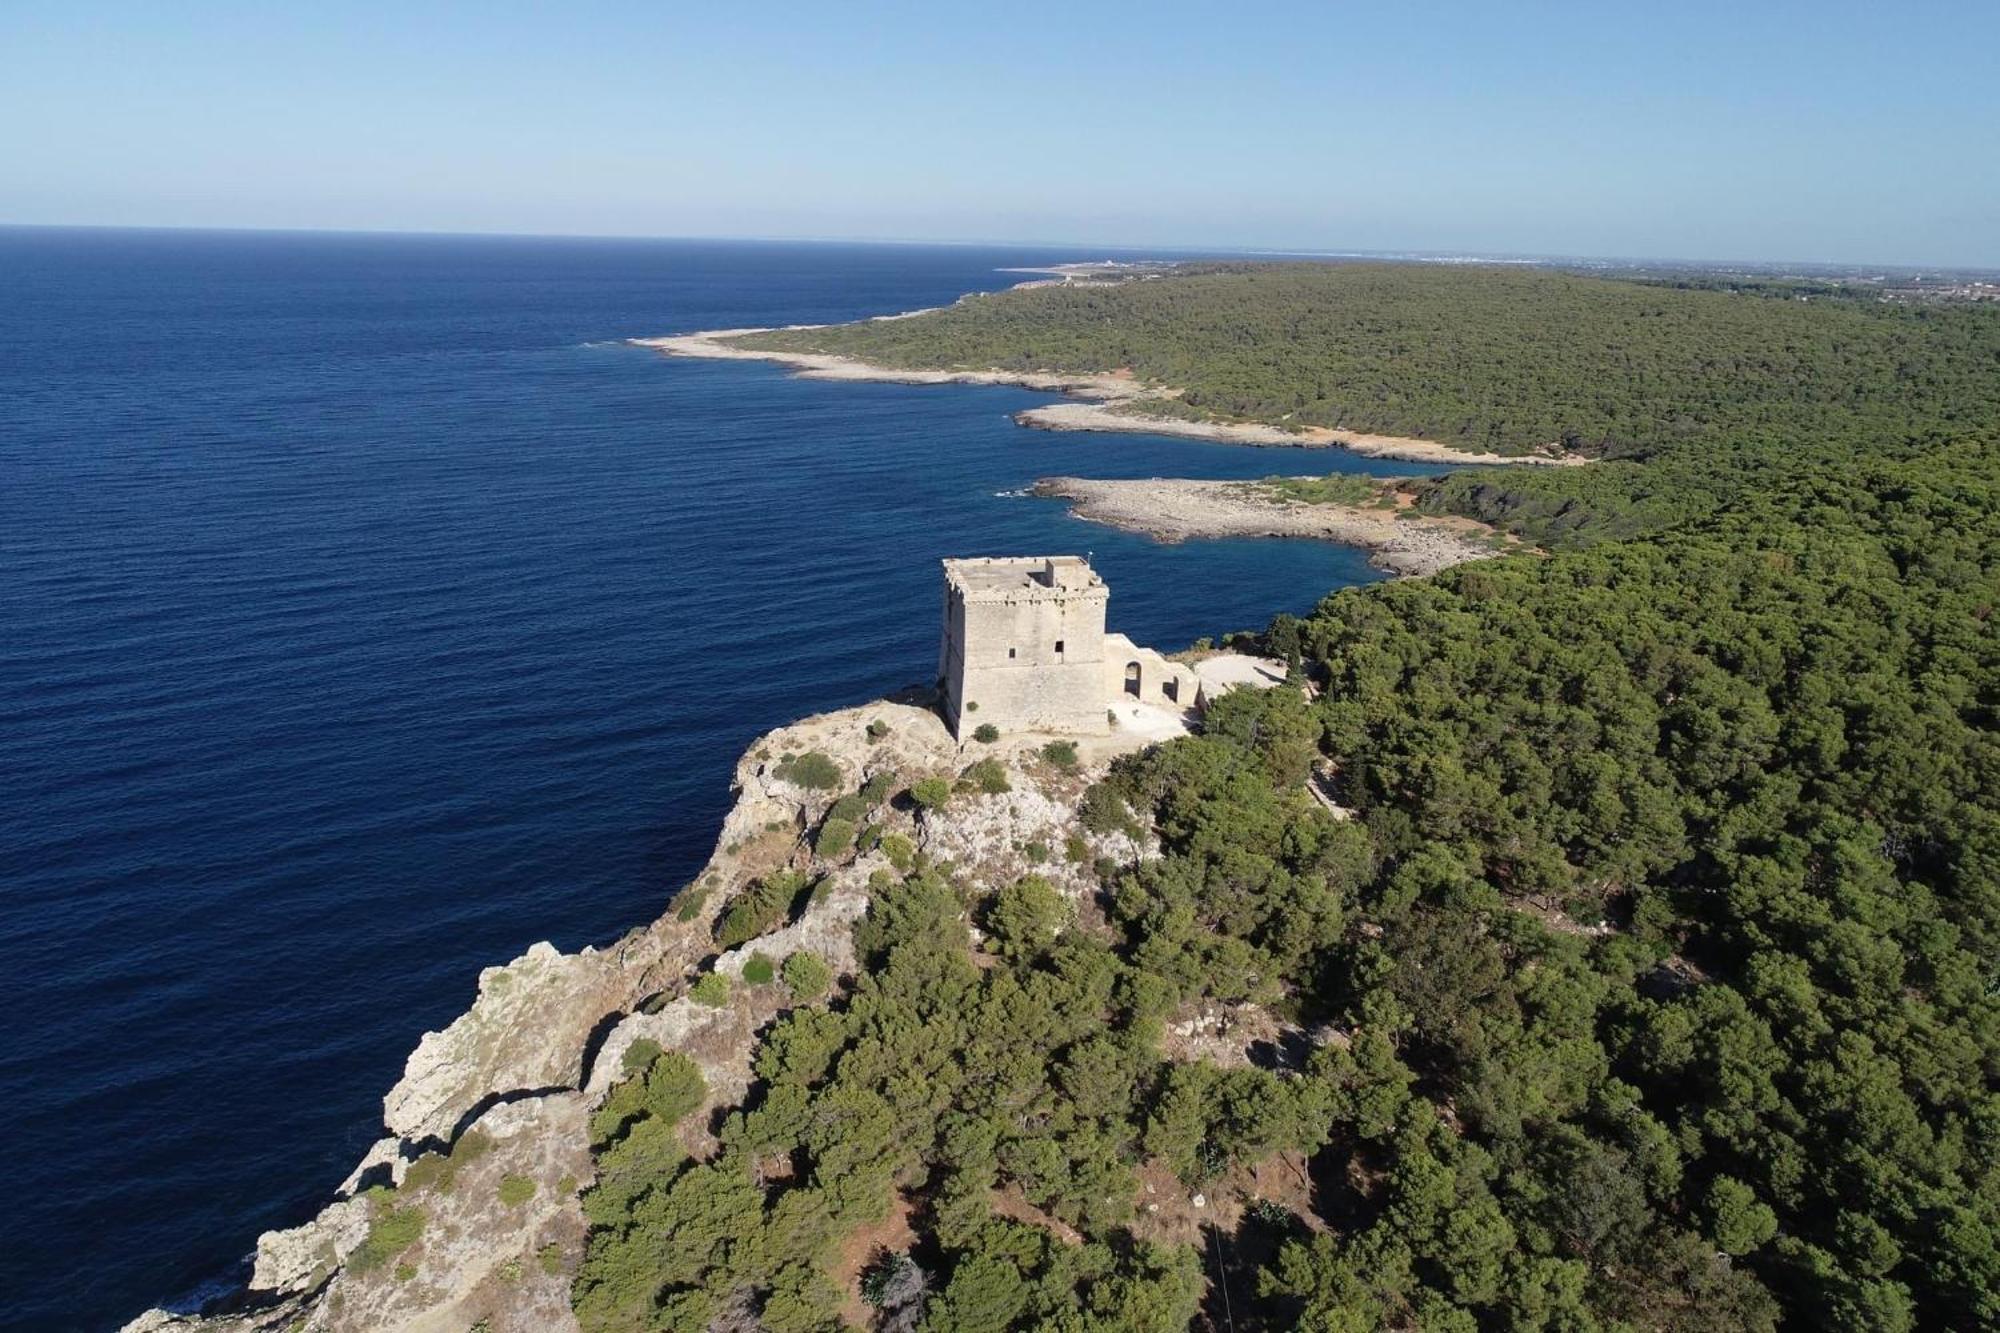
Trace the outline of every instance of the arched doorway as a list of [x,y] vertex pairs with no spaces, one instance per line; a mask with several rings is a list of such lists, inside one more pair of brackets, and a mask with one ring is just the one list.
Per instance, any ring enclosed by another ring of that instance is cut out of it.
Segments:
[[1141,697],[1141,665],[1136,661],[1129,662],[1125,670],[1124,688],[1126,693],[1136,698]]
[[1175,678],[1170,676],[1162,681],[1161,689],[1164,699],[1169,702],[1178,702],[1179,688],[1179,681]]

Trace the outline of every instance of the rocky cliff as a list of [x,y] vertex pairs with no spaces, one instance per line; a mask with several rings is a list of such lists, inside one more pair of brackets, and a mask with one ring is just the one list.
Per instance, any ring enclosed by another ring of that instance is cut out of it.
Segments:
[[[310,1223],[260,1237],[248,1289],[205,1315],[146,1312],[125,1333],[197,1328],[218,1333],[575,1329],[568,1291],[587,1228],[579,1198],[592,1182],[589,1117],[622,1072],[625,1051],[642,1038],[690,1056],[706,1076],[709,1111],[739,1103],[749,1086],[757,1033],[790,1003],[784,986],[736,986],[722,1005],[700,1003],[688,989],[705,970],[738,979],[755,953],[779,964],[796,950],[812,951],[844,978],[855,965],[849,927],[868,910],[870,877],[910,851],[953,864],[965,881],[994,888],[1032,869],[1087,906],[1096,856],[1130,860],[1145,852],[1123,835],[1089,836],[1076,821],[1077,800],[1115,755],[1146,743],[1133,731],[1079,743],[1076,764],[1053,764],[1028,740],[961,747],[928,708],[883,702],[809,719],[764,735],[736,766],[736,799],[709,863],[660,919],[608,947],[564,954],[545,942],[480,976],[473,1006],[443,1031],[425,1034],[384,1102],[384,1133]],[[926,777],[956,778],[969,762],[998,759],[1008,791],[965,790],[946,809],[922,811],[906,800],[880,800],[868,820],[883,842],[821,856],[815,836],[836,799],[865,787],[895,793]],[[737,948],[717,952],[715,921],[731,898],[759,878],[787,868],[811,872],[819,883],[804,909]],[[791,762],[804,754],[830,759],[836,778]]]

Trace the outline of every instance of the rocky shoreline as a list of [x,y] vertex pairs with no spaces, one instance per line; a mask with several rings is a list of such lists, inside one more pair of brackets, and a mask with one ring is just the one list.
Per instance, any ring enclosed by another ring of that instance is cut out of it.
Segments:
[[1287,500],[1256,483],[1181,479],[1103,480],[1057,476],[1037,481],[1030,493],[1069,501],[1076,517],[1174,542],[1195,538],[1262,536],[1328,540],[1369,550],[1371,564],[1400,576],[1417,577],[1497,554],[1493,530],[1469,519],[1412,515],[1409,510]]
[[[657,920],[609,946],[565,954],[545,942],[480,975],[472,1007],[442,1031],[425,1034],[384,1101],[384,1133],[311,1222],[260,1236],[247,1288],[201,1314],[151,1310],[128,1323],[123,1333],[375,1333],[379,1330],[578,1329],[569,1294],[589,1228],[581,1198],[594,1180],[590,1117],[622,1075],[625,1051],[642,1041],[687,1054],[703,1071],[707,1098],[684,1135],[689,1153],[705,1157],[715,1146],[704,1128],[750,1089],[758,1031],[795,1003],[782,986],[749,983],[743,969],[755,953],[775,963],[807,950],[828,964],[842,990],[855,969],[851,927],[869,908],[871,876],[893,868],[883,849],[819,855],[812,835],[836,797],[882,775],[900,786],[927,776],[954,777],[972,757],[927,705],[881,701],[783,726],[756,741],[735,768],[736,798],[709,862]],[[968,792],[937,811],[884,804],[870,819],[980,890],[994,890],[1024,873],[1021,846],[1083,844],[1092,856],[1132,862],[1152,849],[1124,833],[1094,834],[1079,823],[1078,801],[1117,755],[1151,743],[1138,730],[1079,740],[1073,768],[1047,764],[1035,736],[974,748],[1004,765],[1011,781],[1005,793]],[[822,878],[799,917],[729,950],[717,950],[713,927],[733,896],[759,878],[789,868]],[[800,786],[787,779],[786,757],[808,751],[828,757],[842,777],[834,789]],[[1035,869],[1079,904],[1095,890],[1089,863],[1058,858]],[[708,971],[731,981],[729,1000],[707,1005],[689,993],[694,978]]]
[[[840,355],[747,348],[731,340],[780,330],[769,328],[735,328],[629,340],[630,344],[678,357],[765,361],[787,366],[802,378],[831,381],[930,384],[1005,385],[1059,393],[1082,401],[1031,408],[1014,415],[1019,425],[1048,430],[1160,434],[1260,447],[1341,448],[1368,457],[1470,466],[1575,466],[1589,460],[1556,452],[1519,456],[1466,451],[1428,440],[1308,427],[1293,430],[1257,423],[1212,422],[1134,412],[1132,405],[1171,399],[1175,393],[1142,384],[1128,376],[1031,371],[898,369]],[[930,312],[920,310],[878,318],[895,321]],[[825,325],[792,325],[787,330],[830,327]]]

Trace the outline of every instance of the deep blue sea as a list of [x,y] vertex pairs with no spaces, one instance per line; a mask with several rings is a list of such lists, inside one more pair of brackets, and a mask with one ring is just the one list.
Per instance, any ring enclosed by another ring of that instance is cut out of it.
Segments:
[[546,938],[573,950],[654,918],[708,855],[737,755],[763,729],[924,679],[933,669],[940,556],[1089,550],[1110,585],[1112,626],[1165,649],[1308,607],[1330,588],[1375,577],[1354,551],[1298,541],[1157,544],[1071,519],[1059,503],[1006,495],[1043,474],[1252,477],[1280,470],[1422,471],[1409,465],[1133,436],[1050,434],[1015,427],[1009,413],[1048,397],[1013,389],[812,384],[767,365],[666,360],[620,339],[708,327],[839,320],[936,304],[1016,280],[996,269],[1092,254],[882,246],[0,230],[0,1137],[8,1178],[0,1221],[0,1327],[98,1330],[232,1273],[262,1230],[307,1218],[378,1134],[381,1100],[422,1030],[445,1025],[470,1002],[476,972]]

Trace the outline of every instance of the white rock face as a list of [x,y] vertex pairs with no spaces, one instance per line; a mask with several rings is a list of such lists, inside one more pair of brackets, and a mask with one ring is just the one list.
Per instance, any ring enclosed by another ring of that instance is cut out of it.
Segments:
[[474,1006],[442,1032],[426,1033],[406,1063],[404,1076],[384,1100],[384,1122],[391,1134],[412,1142],[451,1141],[466,1113],[491,1097],[536,1089],[575,1087],[582,1083],[584,1046],[591,1028],[603,1012],[590,1001],[607,988],[606,956],[592,949],[568,956],[543,941],[506,966],[483,970]]
[[[701,882],[704,906],[684,922],[673,911],[612,947],[566,955],[541,942],[511,963],[482,971],[474,1004],[443,1031],[425,1034],[383,1105],[388,1135],[374,1145],[320,1216],[303,1226],[265,1234],[258,1243],[249,1313],[206,1319],[152,1311],[127,1326],[127,1332],[308,1333],[460,1333],[467,1328],[572,1330],[569,1288],[587,1228],[577,1196],[592,1178],[587,1117],[621,1072],[625,1050],[642,1037],[695,1059],[709,1085],[708,1109],[739,1104],[749,1086],[758,1033],[791,1003],[783,983],[742,984],[743,965],[758,952],[779,963],[798,950],[816,953],[843,976],[855,968],[851,928],[868,911],[870,874],[890,867],[879,850],[819,870],[826,878],[799,919],[711,960],[734,989],[723,1007],[699,1006],[681,992],[711,957],[711,923],[731,896],[760,875],[809,859],[804,840],[834,798],[885,771],[903,781],[955,774],[973,759],[992,755],[1007,763],[1015,790],[994,797],[960,792],[945,809],[918,818],[881,807],[870,818],[989,890],[1036,870],[1079,899],[1095,887],[1088,868],[1067,861],[1064,841],[1077,831],[1074,799],[1112,753],[1143,743],[1127,736],[1083,748],[1087,772],[1057,774],[1039,761],[1030,737],[1002,750],[962,750],[931,711],[881,702],[806,720],[763,737],[737,765],[737,800]],[[384,1174],[400,1185],[393,1205],[425,1212],[421,1237],[389,1263],[357,1270],[347,1261],[369,1232],[375,1201],[355,1193]],[[478,1145],[449,1183],[408,1181],[410,1160],[476,1130]],[[784,754],[826,753],[842,770],[839,790],[809,790],[775,777]],[[1088,839],[1091,852],[1130,862],[1146,849],[1118,835]],[[499,1184],[510,1176],[534,1182],[533,1194],[511,1205],[499,1201]],[[1040,866],[1029,865],[1021,849],[1039,842],[1051,853]],[[647,1014],[640,1007],[661,994],[676,996]]]
[[349,1198],[325,1207],[312,1221],[295,1228],[264,1233],[259,1236],[250,1287],[254,1291],[290,1294],[307,1290],[326,1275],[365,1238],[368,1227],[368,1203],[360,1198]]

